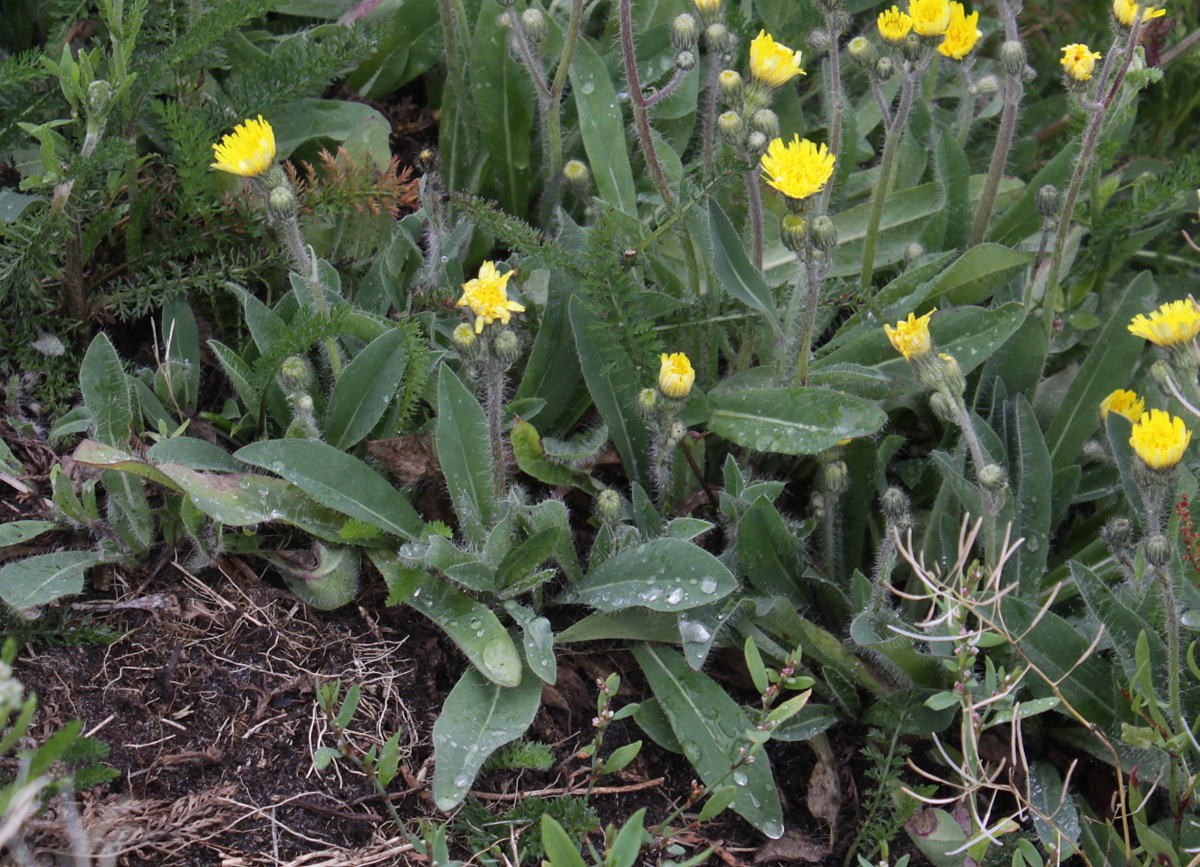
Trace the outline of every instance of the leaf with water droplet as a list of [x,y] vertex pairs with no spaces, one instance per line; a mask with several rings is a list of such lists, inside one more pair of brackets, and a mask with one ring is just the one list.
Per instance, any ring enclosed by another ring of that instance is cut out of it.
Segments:
[[[659,611],[681,611],[712,602],[736,590],[736,580],[726,567],[712,555],[693,544],[678,539],[658,538],[622,552],[604,562],[571,588],[568,597],[570,601],[590,605],[604,612],[611,612],[632,605],[644,606]],[[700,578],[696,584],[691,583],[692,576]]]

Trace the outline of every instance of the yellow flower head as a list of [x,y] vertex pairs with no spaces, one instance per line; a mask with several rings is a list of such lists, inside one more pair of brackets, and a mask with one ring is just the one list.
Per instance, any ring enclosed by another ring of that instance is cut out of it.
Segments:
[[752,40],[750,47],[750,72],[755,81],[773,88],[778,88],[799,74],[805,74],[800,67],[802,52],[793,50],[775,41],[763,29],[758,36]]
[[466,306],[475,317],[474,330],[476,334],[481,332],[485,324],[490,324],[497,320],[504,324],[509,322],[512,312],[522,312],[526,309],[521,305],[508,299],[506,285],[513,272],[499,274],[492,262],[486,261],[481,265],[478,277],[473,279],[462,285],[465,294],[457,301],[457,306]]
[[1145,23],[1154,18],[1160,17],[1166,14],[1166,10],[1147,4],[1140,4],[1133,0],[1114,0],[1112,7],[1113,15],[1120,24],[1126,27],[1132,27],[1137,18],[1139,8],[1141,12],[1141,23]]
[[704,20],[709,21],[715,19],[721,8],[723,0],[693,0],[693,4]]
[[823,143],[819,146],[806,139],[801,141],[797,133],[786,146],[781,138],[776,138],[769,144],[767,153],[761,157],[761,165],[768,184],[790,199],[799,200],[809,197],[820,190],[828,181],[834,170],[835,157]]
[[216,161],[210,167],[244,177],[256,177],[263,174],[273,165],[277,153],[272,127],[259,115],[256,120],[248,119],[235,127],[234,132],[223,137],[220,143],[213,145]]
[[1130,443],[1141,460],[1153,470],[1168,470],[1180,462],[1191,438],[1191,433],[1186,428],[1182,419],[1174,417],[1162,410],[1155,409],[1142,414],[1139,421],[1133,425]]
[[1084,82],[1090,80],[1095,68],[1095,62],[1103,57],[1100,52],[1090,52],[1086,44],[1070,44],[1061,49],[1063,55],[1061,63],[1067,76],[1075,81]]
[[1117,389],[1110,393],[1100,404],[1101,419],[1105,420],[1110,412],[1123,416],[1131,422],[1136,422],[1143,412],[1145,401],[1134,392],[1129,390]]
[[912,28],[918,35],[929,37],[940,36],[946,33],[950,25],[951,17],[950,0],[910,0],[908,13],[912,20]]
[[682,399],[687,397],[695,381],[695,372],[687,356],[683,353],[677,352],[669,355],[665,353],[661,354],[661,364],[658,379],[658,386],[661,393],[668,398]]
[[891,9],[878,14],[878,28],[880,35],[885,41],[895,43],[902,42],[913,28],[913,20],[908,14],[899,10],[898,6],[893,5]]
[[932,312],[918,318],[911,312],[906,320],[899,321],[894,329],[885,323],[884,329],[894,349],[901,353],[907,362],[926,355],[932,350],[932,341],[928,326]]
[[1200,312],[1192,300],[1180,300],[1166,303],[1148,316],[1140,314],[1134,318],[1127,329],[1135,335],[1149,340],[1159,347],[1168,348],[1191,340],[1200,334]]
[[958,2],[951,2],[951,19],[943,41],[937,49],[942,55],[955,60],[962,60],[976,45],[983,34],[978,28],[979,12],[973,12],[970,16],[966,16],[964,6]]

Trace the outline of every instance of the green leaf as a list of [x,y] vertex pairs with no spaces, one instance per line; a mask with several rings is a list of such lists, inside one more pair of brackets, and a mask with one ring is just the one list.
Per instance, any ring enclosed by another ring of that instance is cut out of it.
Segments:
[[198,327],[190,305],[182,297],[172,296],[163,303],[161,338],[165,345],[167,362],[171,365],[173,380],[178,390],[174,393],[183,395],[182,410],[194,409],[199,394],[201,363]]
[[1153,279],[1149,271],[1142,271],[1131,281],[1103,330],[1087,353],[1077,375],[1072,380],[1046,433],[1046,440],[1055,470],[1073,463],[1087,440],[1099,428],[1099,403],[1112,391],[1126,386],[1130,374],[1146,343],[1128,331],[1128,326],[1134,315],[1145,310],[1147,299],[1153,296]]
[[549,278],[548,297],[539,320],[536,336],[514,399],[539,398],[545,400],[546,404],[538,415],[538,423],[543,431],[559,431],[563,425],[569,425],[586,408],[587,396],[579,360],[573,341],[561,339],[570,325],[568,314],[571,278],[554,271]]
[[[670,649],[639,643],[633,646],[632,651],[667,717],[684,753],[707,785],[712,786],[725,779],[739,749],[745,747],[747,722],[741,709],[709,676],[691,670],[681,656]],[[743,766],[733,773],[733,782],[739,788],[731,807],[772,840],[784,833],[781,808],[767,753],[759,750],[753,763]]]
[[100,332],[91,342],[80,367],[80,387],[85,407],[93,420],[95,438],[108,446],[123,447],[128,443],[135,418],[132,391],[118,354],[106,335]]
[[28,541],[49,530],[56,529],[58,525],[53,522],[38,520],[20,520],[0,525],[0,548],[16,545]]
[[208,344],[234,388],[248,417],[254,420],[258,419],[261,394],[253,385],[253,370],[235,351],[215,340],[209,340]]
[[238,460],[274,472],[291,482],[318,503],[365,522],[406,540],[413,540],[420,532],[422,522],[403,494],[394,488],[380,475],[360,460],[320,441],[295,439],[261,441],[245,447],[234,455]]
[[739,445],[760,451],[794,455],[814,454],[835,445],[844,439],[873,434],[883,426],[888,416],[874,403],[854,396],[820,388],[804,387],[800,388],[755,388],[710,397],[712,411],[705,425],[709,430]]
[[711,554],[691,543],[665,537],[655,539],[619,553],[606,561],[568,589],[566,596],[570,601],[593,606],[604,613],[634,606],[646,607],[657,611],[674,612],[696,607],[724,597],[736,589],[737,581],[727,568]]
[[1039,590],[1045,573],[1051,533],[1051,514],[1053,506],[1053,473],[1049,451],[1033,410],[1023,395],[1018,395],[1014,403],[1006,405],[1004,414],[1007,452],[1014,464],[1010,469],[1010,479],[1015,485],[1015,519],[1012,533],[1013,539],[1025,538],[1006,568],[1005,576],[1009,581],[1015,576],[1019,583],[1018,594],[1027,599],[1033,598]]
[[609,73],[603,60],[586,37],[578,39],[569,72],[572,92],[577,106],[580,132],[591,170],[601,198],[629,215],[637,215],[636,189],[626,142],[625,123]]
[[1056,769],[1049,761],[1043,760],[1032,764],[1029,770],[1029,789],[1030,801],[1036,812],[1032,815],[1034,827],[1040,841],[1047,853],[1051,853],[1055,863],[1068,858],[1075,853],[1082,833],[1080,818],[1073,798],[1065,789]]
[[115,470],[140,476],[175,491],[181,490],[177,483],[153,464],[143,461],[120,449],[111,447],[95,441],[86,439],[80,442],[72,456],[75,461],[83,465]]
[[709,228],[712,241],[713,257],[713,268],[727,292],[742,302],[764,314],[769,324],[777,335],[781,332],[773,296],[760,270],[752,266],[739,236],[715,198],[710,198],[708,205]]
[[544,682],[554,684],[556,680],[557,669],[554,648],[554,633],[549,621],[546,617],[535,616],[534,612],[519,603],[509,600],[504,603],[504,608],[521,627],[526,659],[531,670]]
[[447,365],[442,364],[438,380],[438,415],[436,437],[437,452],[463,534],[473,544],[482,544],[488,531],[497,520],[491,449],[487,417],[478,401]]
[[0,599],[15,609],[22,610],[50,603],[65,596],[82,593],[85,573],[88,569],[104,560],[100,555],[89,551],[61,551],[53,553],[37,555],[6,564],[0,571]]
[[641,853],[645,816],[648,808],[643,807],[636,811],[622,826],[605,857],[604,867],[633,867]]
[[984,243],[970,249],[938,276],[925,302],[941,298],[951,305],[977,304],[989,298],[1035,258],[1035,252],[1013,250],[1000,244]]
[[629,608],[610,613],[595,612],[583,618],[556,636],[556,642],[561,643],[598,640],[651,640],[672,643],[678,639],[679,633],[676,617],[666,612],[659,612],[644,608]]
[[556,486],[573,486],[594,495],[597,489],[589,474],[551,460],[547,456],[540,436],[537,430],[531,423],[518,418],[514,423],[510,436],[517,465],[525,473],[546,484]]
[[382,334],[365,347],[346,367],[332,390],[323,420],[325,439],[331,446],[343,450],[351,448],[367,436],[383,416],[403,377],[408,361],[407,346],[403,332],[396,327]]
[[811,604],[811,592],[802,578],[804,566],[798,547],[805,535],[793,535],[776,508],[766,496],[759,496],[737,524],[737,546],[738,558],[749,582],[762,593],[786,598],[798,605]]
[[747,669],[756,690],[760,695],[766,692],[769,682],[765,665],[752,636],[747,638],[744,644],[743,653]]
[[225,450],[205,440],[185,436],[161,440],[146,450],[146,458],[155,464],[168,463],[178,464],[197,470],[224,472],[235,472],[244,471],[248,468],[237,461]]
[[552,867],[587,867],[586,863],[568,834],[557,820],[553,818],[549,812],[542,812],[540,823],[542,844],[545,851],[547,862]]
[[[522,682],[522,665],[520,656],[510,636],[491,609],[439,578],[425,574],[407,596],[399,601],[412,607],[439,625],[483,675],[498,685],[514,687]],[[390,585],[405,577],[397,555],[393,552],[381,549],[369,549],[368,555]]]
[[614,751],[604,763],[602,773],[607,774],[614,773],[624,768],[636,758],[642,746],[642,741],[638,740],[620,747]]
[[518,686],[510,688],[488,682],[475,668],[468,668],[447,697],[432,733],[436,760],[433,787],[434,803],[443,811],[451,810],[463,801],[481,766],[495,750],[524,733],[532,722],[540,704],[542,681],[533,677],[523,678]]

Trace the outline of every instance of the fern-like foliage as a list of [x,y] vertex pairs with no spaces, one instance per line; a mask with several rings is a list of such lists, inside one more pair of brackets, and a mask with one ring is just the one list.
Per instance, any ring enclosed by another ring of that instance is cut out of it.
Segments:
[[404,337],[408,360],[397,395],[397,419],[396,432],[400,433],[407,429],[416,413],[421,397],[425,392],[432,369],[430,347],[419,321],[415,319],[408,319],[397,325]]
[[[586,835],[599,826],[598,816],[585,799],[568,797],[551,799],[534,797],[524,799],[507,811],[494,815],[478,801],[467,800],[453,821],[453,830],[483,864],[511,863],[514,839],[520,865],[542,863],[545,853],[541,837],[541,815],[548,814],[559,822],[575,845],[581,845]],[[498,857],[501,853],[505,856],[503,861]]]
[[39,83],[47,77],[46,72],[40,61],[41,54],[36,49],[0,58],[0,117],[5,119],[0,125],[0,153],[6,153],[19,143],[28,143],[28,135],[17,126],[18,122],[40,122],[52,107],[66,104],[57,88],[42,87]]

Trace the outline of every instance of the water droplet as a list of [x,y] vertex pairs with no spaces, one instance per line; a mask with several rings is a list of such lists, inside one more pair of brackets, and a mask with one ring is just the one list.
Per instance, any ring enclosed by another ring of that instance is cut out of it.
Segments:
[[589,80],[584,82],[580,87],[581,92],[585,94],[592,94],[595,90],[595,86],[594,82]]
[[748,778],[746,774],[740,770],[733,773],[732,778],[735,784],[739,786],[745,786],[748,782]]
[[677,605],[683,600],[683,593],[681,588],[675,588],[667,596],[667,602],[672,605]]
[[718,584],[717,580],[713,577],[707,576],[700,581],[700,590],[706,594],[712,594],[717,590]]

